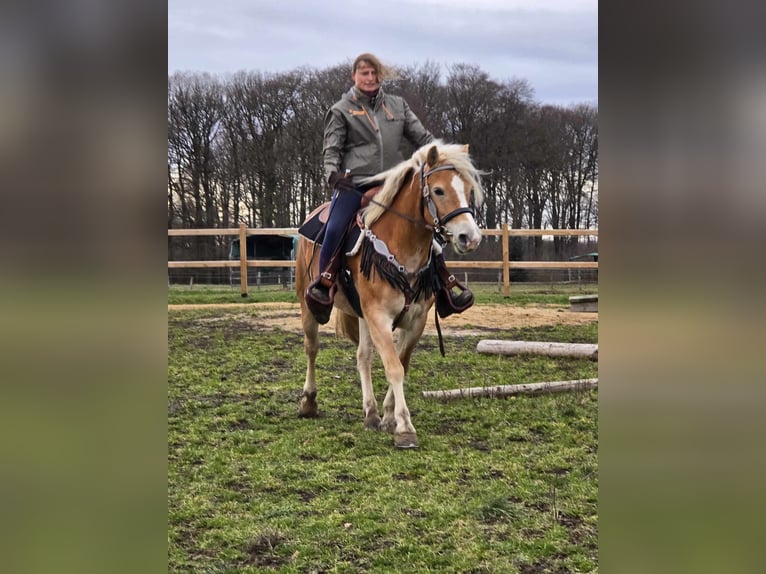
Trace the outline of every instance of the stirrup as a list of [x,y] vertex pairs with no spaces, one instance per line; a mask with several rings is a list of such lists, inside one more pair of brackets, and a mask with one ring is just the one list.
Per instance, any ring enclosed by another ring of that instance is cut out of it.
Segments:
[[329,322],[333,304],[336,287],[334,283],[328,288],[323,284],[321,276],[312,282],[306,290],[304,296],[307,306],[316,319],[318,323],[323,325]]
[[445,318],[455,313],[462,313],[474,304],[474,295],[468,288],[456,281],[455,285],[462,290],[459,294],[453,294],[450,288],[445,286],[436,293],[436,302],[437,312],[441,318]]

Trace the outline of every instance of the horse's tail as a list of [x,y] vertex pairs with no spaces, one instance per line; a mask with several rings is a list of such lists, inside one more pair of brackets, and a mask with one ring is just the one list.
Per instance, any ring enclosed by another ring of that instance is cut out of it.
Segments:
[[345,337],[352,341],[355,345],[359,343],[359,320],[356,316],[347,314],[341,311],[336,309],[335,317],[335,332],[337,337]]

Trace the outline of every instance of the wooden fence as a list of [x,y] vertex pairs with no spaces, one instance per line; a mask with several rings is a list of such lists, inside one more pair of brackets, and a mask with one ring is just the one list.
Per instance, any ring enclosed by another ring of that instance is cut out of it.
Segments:
[[[510,229],[506,223],[499,229],[482,229],[483,236],[501,236],[502,261],[449,261],[450,268],[471,269],[498,269],[502,270],[504,296],[510,296],[510,269],[598,269],[598,262],[550,261],[509,261],[509,238],[519,236],[598,236],[598,229]],[[243,223],[238,228],[220,229],[168,229],[168,236],[211,236],[238,235],[240,240],[240,260],[194,261],[168,261],[168,269],[185,268],[217,268],[240,267],[240,278],[244,277],[245,281],[239,280],[242,297],[247,296],[247,267],[295,267],[295,260],[247,260],[246,238],[251,235],[294,235],[298,233],[298,228],[247,228]]]

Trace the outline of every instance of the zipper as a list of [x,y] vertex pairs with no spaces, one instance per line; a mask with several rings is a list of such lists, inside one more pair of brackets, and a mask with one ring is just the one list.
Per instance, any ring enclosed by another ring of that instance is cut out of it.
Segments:
[[[351,97],[362,108],[362,112],[357,111],[350,109],[349,112],[353,115],[359,115],[364,114],[377,135],[379,145],[380,165],[380,172],[384,171],[384,154],[382,133],[374,119],[370,114],[364,104],[357,99],[356,94]],[[381,105],[389,119],[393,119],[393,116],[381,99]]]
[[380,133],[380,131],[377,124],[367,110],[367,109],[362,103],[362,108],[366,117],[376,132]]

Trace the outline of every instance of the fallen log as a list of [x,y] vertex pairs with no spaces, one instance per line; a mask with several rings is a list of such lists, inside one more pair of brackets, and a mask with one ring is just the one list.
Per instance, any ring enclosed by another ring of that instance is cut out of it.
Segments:
[[487,387],[473,387],[461,389],[426,391],[421,392],[424,398],[433,398],[446,400],[471,397],[502,397],[522,395],[537,395],[541,394],[585,390],[598,387],[598,378],[573,380],[510,385],[503,385]]
[[598,344],[563,343],[549,342],[510,341],[498,340],[481,340],[477,345],[477,352],[485,354],[497,354],[508,355],[533,354],[551,356],[566,356],[587,358],[593,360],[598,360]]
[[570,311],[577,312],[598,312],[598,295],[569,296]]

